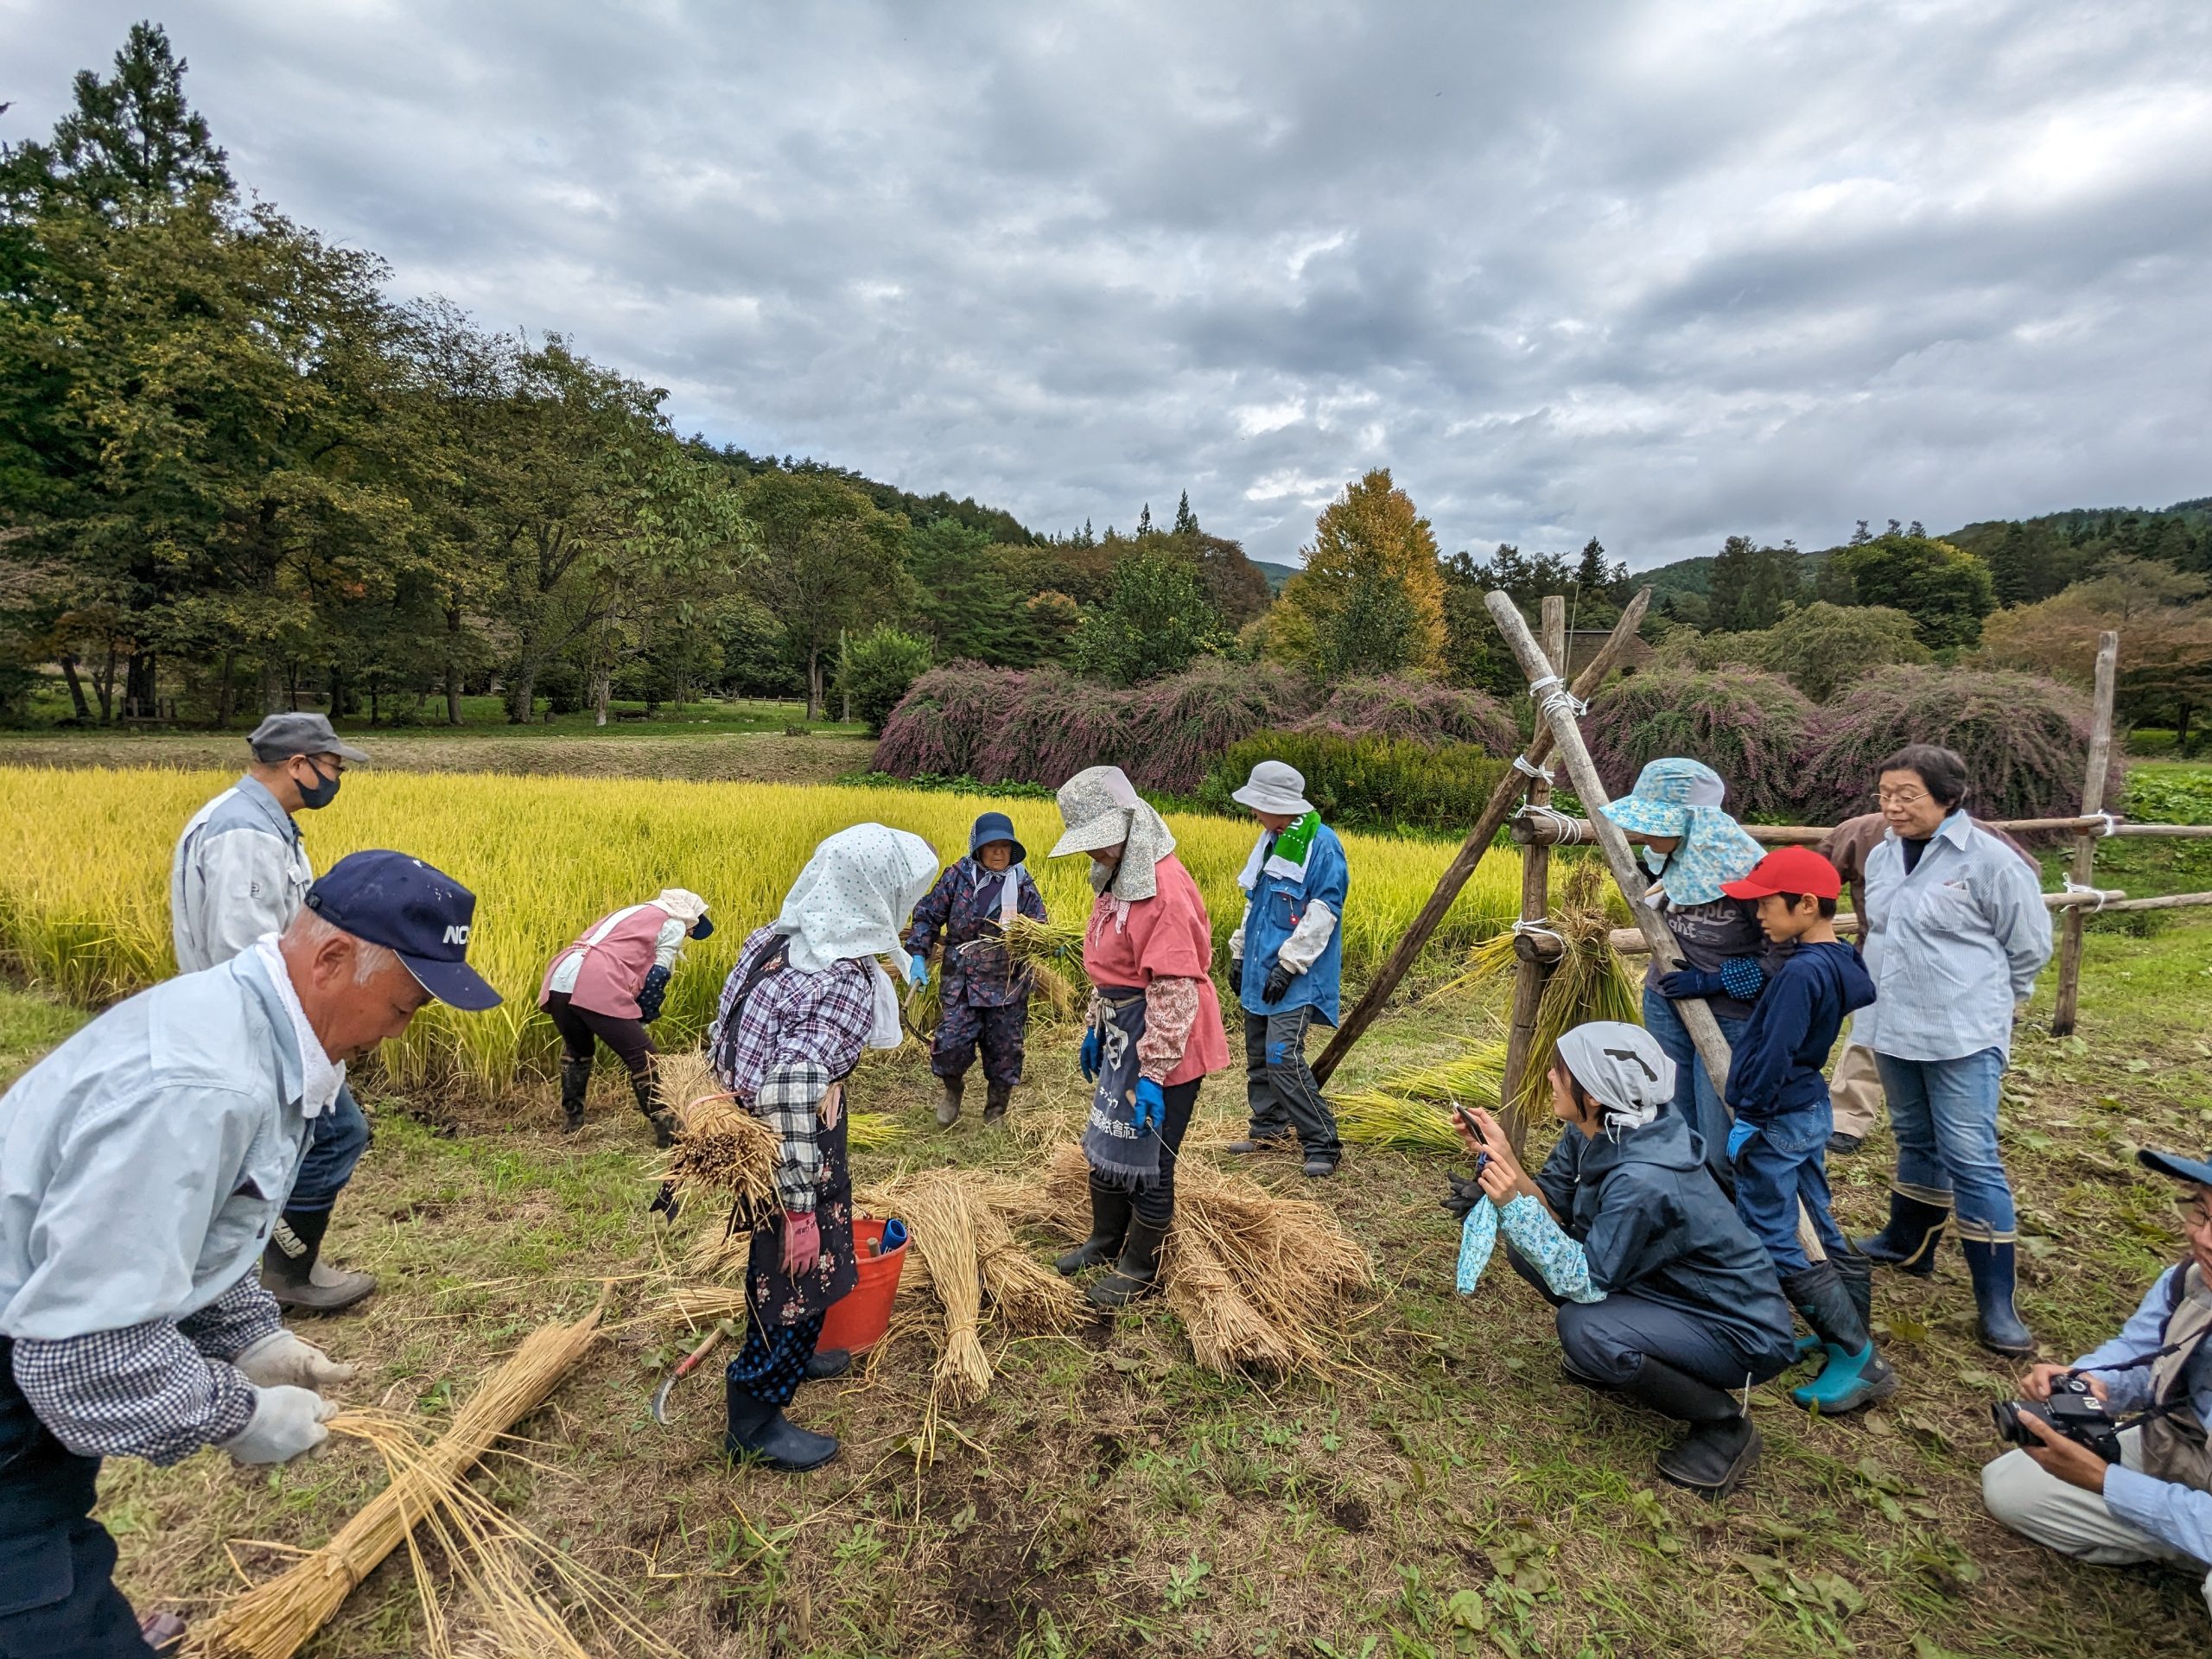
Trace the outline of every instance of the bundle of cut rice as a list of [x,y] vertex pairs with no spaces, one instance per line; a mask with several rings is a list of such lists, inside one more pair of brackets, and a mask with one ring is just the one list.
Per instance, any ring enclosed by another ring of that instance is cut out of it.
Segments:
[[1331,1099],[1343,1138],[1363,1144],[1450,1154],[1461,1152],[1463,1144],[1452,1121],[1452,1110],[1458,1106],[1497,1110],[1503,1081],[1505,1046],[1501,1041],[1471,1044],[1460,1057],[1433,1065],[1402,1071],[1382,1077],[1365,1089],[1332,1094]]

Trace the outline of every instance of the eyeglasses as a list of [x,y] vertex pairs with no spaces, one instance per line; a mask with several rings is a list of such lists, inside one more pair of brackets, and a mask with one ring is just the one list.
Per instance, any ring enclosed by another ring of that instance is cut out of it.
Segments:
[[1878,789],[1876,792],[1878,802],[1883,804],[1912,805],[1929,798],[1923,790],[1906,788],[1903,789]]
[[2181,1211],[2181,1224],[2184,1231],[2212,1236],[2212,1210],[2199,1203],[2183,1207]]

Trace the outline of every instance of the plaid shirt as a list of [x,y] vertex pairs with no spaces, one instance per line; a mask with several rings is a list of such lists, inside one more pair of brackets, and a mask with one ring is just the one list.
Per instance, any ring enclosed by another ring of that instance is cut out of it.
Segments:
[[160,1465],[174,1464],[204,1446],[227,1440],[245,1430],[254,1409],[256,1389],[226,1362],[252,1342],[282,1327],[276,1304],[251,1274],[217,1300],[179,1324],[159,1320],[58,1340],[16,1339],[11,1355],[15,1377],[35,1414],[67,1450],[83,1457],[136,1456]]
[[821,1158],[815,1140],[818,1103],[831,1082],[846,1075],[856,1065],[874,1019],[874,970],[866,959],[841,960],[821,972],[808,973],[784,965],[767,973],[745,998],[734,1034],[725,1030],[739,993],[753,966],[777,940],[772,929],[763,927],[748,938],[726,982],[709,1046],[719,1080],[768,1123],[782,1146],[775,1180],[787,1211],[810,1214],[815,1205]]

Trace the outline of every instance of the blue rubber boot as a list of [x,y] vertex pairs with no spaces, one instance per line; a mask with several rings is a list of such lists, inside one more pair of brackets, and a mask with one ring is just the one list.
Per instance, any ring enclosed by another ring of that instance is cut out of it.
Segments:
[[1894,1372],[1879,1355],[1835,1265],[1823,1261],[1783,1281],[1784,1294],[1820,1338],[1828,1359],[1818,1378],[1790,1391],[1794,1402],[1823,1414],[1838,1414],[1858,1409],[1894,1393],[1898,1384]]
[[1971,1276],[1979,1313],[1977,1338],[1986,1349],[2012,1357],[2027,1357],[2036,1351],[2035,1338],[2019,1317],[2015,1307],[2016,1243],[1994,1243],[1962,1237],[1961,1241]]
[[1882,1232],[1857,1241],[1856,1250],[1873,1262],[1921,1277],[1932,1276],[1946,1224],[1952,1218],[1948,1203],[1939,1204],[1891,1188],[1889,1220]]

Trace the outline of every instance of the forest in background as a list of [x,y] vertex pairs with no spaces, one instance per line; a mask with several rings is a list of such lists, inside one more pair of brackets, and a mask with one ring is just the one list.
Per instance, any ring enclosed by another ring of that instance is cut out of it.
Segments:
[[238,188],[161,29],[137,25],[105,76],[86,71],[53,134],[0,149],[0,709],[21,721],[57,678],[73,722],[230,724],[275,708],[313,706],[377,723],[462,723],[464,699],[498,695],[508,719],[721,696],[804,696],[818,714],[837,696],[875,729],[932,665],[1052,666],[1118,688],[1144,685],[1207,658],[1275,663],[1327,682],[1389,675],[1511,697],[1522,689],[1481,604],[1494,586],[1525,606],[1565,593],[1576,629],[1607,628],[1636,584],[1657,589],[1644,632],[1663,667],[1764,669],[1816,702],[1872,669],[1921,664],[2014,668],[2085,684],[2100,629],[2125,629],[2122,719],[2173,728],[2184,748],[2212,683],[2212,514],[2206,501],[1975,524],[1938,537],[1895,520],[1820,551],[1731,537],[1714,556],[1630,575],[1593,535],[1576,551],[1442,551],[1427,521],[1386,468],[1354,479],[1319,515],[1298,569],[1262,565],[1203,528],[1186,493],[1156,523],[1147,502],[1130,528],[1043,532],[975,499],[915,493],[814,459],[754,454],[675,432],[660,390],[589,360],[561,335],[488,333],[442,300],[395,301],[375,255],[335,245]]

